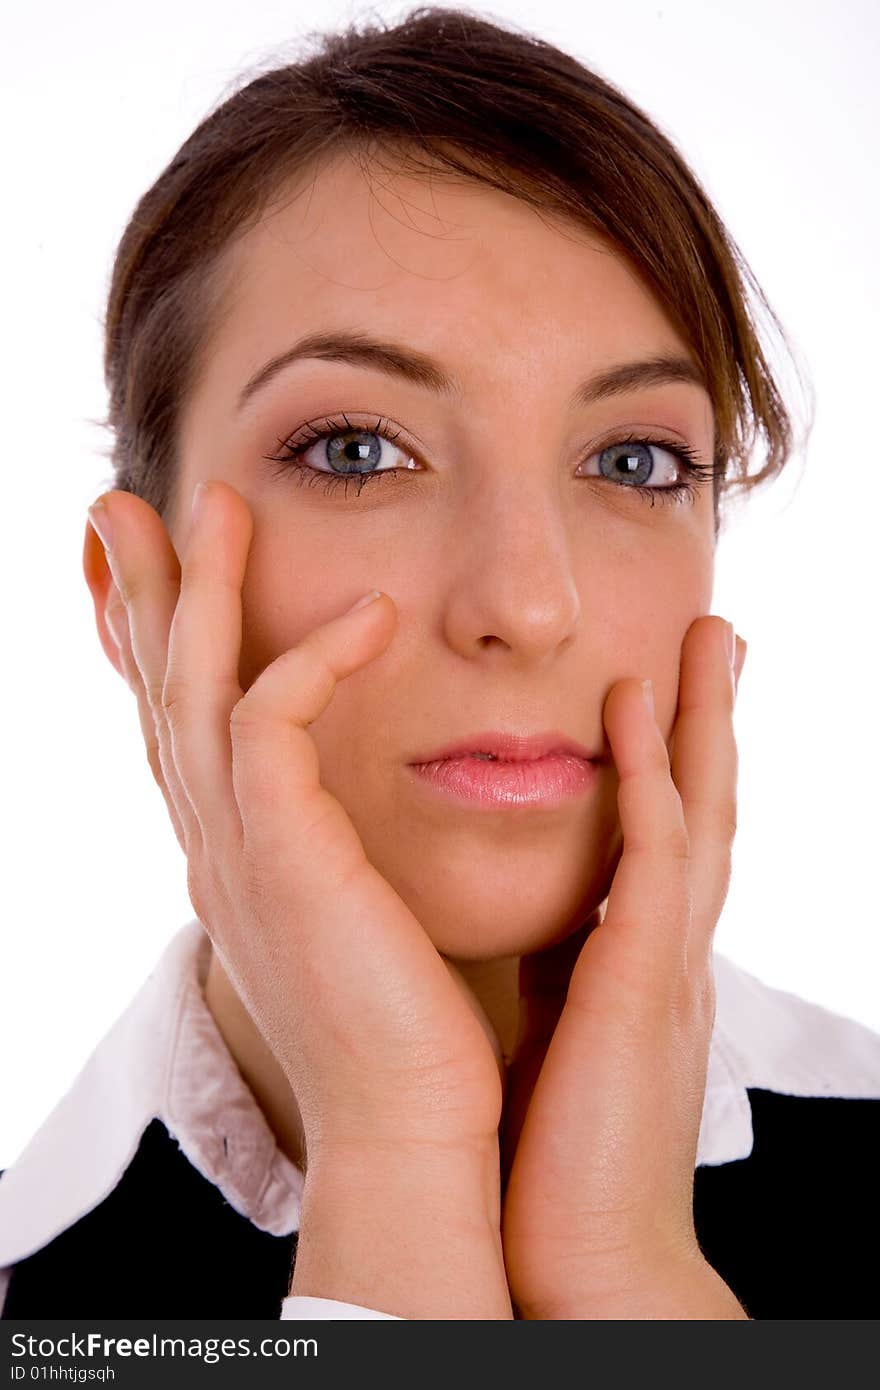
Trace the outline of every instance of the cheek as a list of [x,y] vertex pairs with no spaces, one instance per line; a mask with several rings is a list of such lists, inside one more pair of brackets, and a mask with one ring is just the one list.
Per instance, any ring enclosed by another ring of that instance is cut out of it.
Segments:
[[[256,531],[242,590],[242,642],[238,679],[244,693],[270,664],[324,624],[341,615],[359,595],[376,583],[395,591],[387,571],[373,555],[362,556],[328,543],[325,526],[320,537],[311,537],[306,529],[286,525],[282,539]],[[339,796],[352,811],[357,802],[365,813],[381,810],[380,750],[400,750],[406,734],[400,723],[400,708],[406,708],[407,629],[398,632],[388,651],[339,682],[324,713],[308,727],[319,754],[322,784]]]
[[676,582],[659,583],[650,607],[652,631],[644,636],[642,646],[632,648],[646,653],[647,671],[635,673],[650,676],[654,682],[658,723],[668,744],[676,720],[680,677],[681,648],[688,630],[695,620],[711,611],[713,590],[713,572],[711,566],[701,565],[696,555],[689,564],[679,561],[676,571]]
[[681,650],[686,633],[695,619],[711,611],[714,571],[712,547],[692,542],[688,545],[665,546],[652,555],[644,551],[629,562],[608,567],[603,585],[601,603],[584,599],[586,623],[596,629],[586,642],[599,658],[606,695],[616,682],[630,676],[653,679],[658,722],[667,740],[671,734],[677,708]]
[[367,558],[359,561],[349,548],[328,543],[326,528],[314,534],[305,517],[297,527],[282,518],[274,523],[254,509],[255,531],[242,588],[242,639],[239,682],[245,692],[268,665],[320,627],[343,613],[358,597],[375,583],[376,565]]

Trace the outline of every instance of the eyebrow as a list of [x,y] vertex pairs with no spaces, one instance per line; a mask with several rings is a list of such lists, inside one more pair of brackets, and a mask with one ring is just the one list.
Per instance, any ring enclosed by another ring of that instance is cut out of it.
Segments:
[[[460,380],[433,358],[406,345],[355,332],[312,332],[285,351],[270,359],[251,376],[239,394],[238,410],[291,363],[304,359],[318,359],[348,363],[394,376],[440,395],[461,397],[463,390]],[[583,406],[637,389],[683,381],[707,389],[704,373],[691,359],[674,354],[660,353],[645,359],[616,364],[587,379],[573,393],[570,404]]]

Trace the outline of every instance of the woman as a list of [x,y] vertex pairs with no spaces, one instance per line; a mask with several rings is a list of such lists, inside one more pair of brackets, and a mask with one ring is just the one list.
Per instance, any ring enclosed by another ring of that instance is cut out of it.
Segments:
[[312,57],[252,81],[203,122],[136,207],[118,250],[108,304],[106,362],[117,487],[90,509],[83,559],[104,652],[135,694],[148,758],[185,857],[195,913],[53,1115],[0,1183],[7,1316],[89,1315],[470,1318],[725,1318],[858,1315],[869,1309],[835,1202],[804,1219],[817,1155],[858,1194],[880,1099],[880,1039],[862,1026],[765,986],[711,951],[728,886],[737,797],[733,707],[747,644],[710,606],[723,499],[779,474],[792,450],[792,427],[747,308],[748,269],[680,154],[623,94],[551,46],[455,10],[417,10],[398,25],[328,36]]

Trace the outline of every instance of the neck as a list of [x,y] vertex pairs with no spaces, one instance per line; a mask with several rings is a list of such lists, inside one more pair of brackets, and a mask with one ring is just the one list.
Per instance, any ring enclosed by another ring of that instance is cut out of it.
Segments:
[[[204,991],[206,1004],[240,1073],[252,1092],[285,1155],[305,1172],[305,1144],[299,1108],[285,1073],[253,1021],[213,950]],[[510,1059],[516,1035],[518,996],[518,956],[486,961],[454,961],[456,968],[482,1009],[499,1040],[505,1061]]]

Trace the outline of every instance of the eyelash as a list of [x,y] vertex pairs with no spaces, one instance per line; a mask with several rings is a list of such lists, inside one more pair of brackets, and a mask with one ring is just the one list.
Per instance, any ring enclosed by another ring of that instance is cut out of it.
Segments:
[[[278,439],[278,443],[286,452],[280,455],[263,455],[265,459],[279,464],[272,477],[295,476],[298,483],[315,486],[318,479],[325,479],[325,494],[333,493],[340,484],[344,484],[348,496],[348,483],[358,483],[358,496],[366,483],[374,479],[398,475],[409,470],[394,468],[379,469],[372,472],[329,473],[302,462],[302,456],[315,441],[346,432],[374,434],[394,444],[402,431],[392,434],[384,417],[379,417],[373,426],[353,425],[344,414],[340,420],[328,419],[320,421],[321,429],[310,423],[302,428],[310,431],[309,435],[290,436],[287,440]],[[643,484],[614,484],[627,491],[638,494],[653,505],[658,493],[663,501],[694,501],[698,487],[714,478],[714,466],[700,462],[699,455],[686,444],[660,436],[642,437],[635,433],[607,441],[597,453],[627,443],[641,443],[664,449],[676,457],[689,480],[661,487],[649,487]]]

